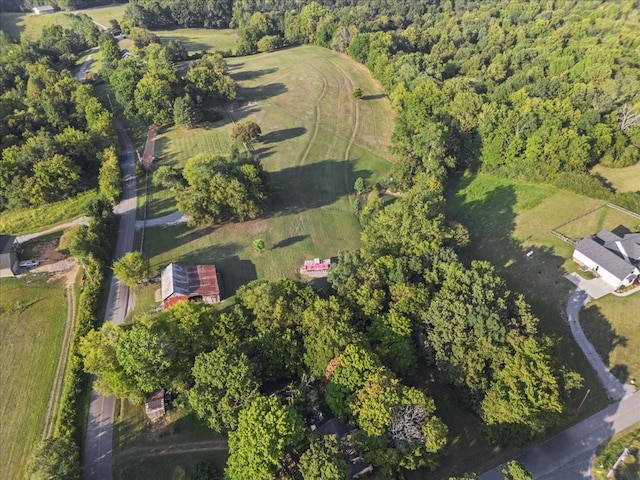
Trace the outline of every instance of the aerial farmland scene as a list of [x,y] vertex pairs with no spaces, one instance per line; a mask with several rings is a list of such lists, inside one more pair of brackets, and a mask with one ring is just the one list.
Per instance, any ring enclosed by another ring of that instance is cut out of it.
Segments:
[[640,4],[634,0],[130,0],[0,0],[0,478],[11,480],[591,480],[640,478],[640,162]]

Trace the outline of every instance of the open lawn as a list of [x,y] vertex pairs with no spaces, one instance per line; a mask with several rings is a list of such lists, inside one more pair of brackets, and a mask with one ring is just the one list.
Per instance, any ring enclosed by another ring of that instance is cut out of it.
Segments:
[[630,232],[636,232],[640,231],[640,218],[611,207],[604,205],[594,210],[589,211],[572,221],[555,229],[558,232],[571,238],[578,239],[591,235],[605,229],[614,231],[620,235]]
[[64,330],[66,315],[65,286],[42,275],[27,275],[19,279],[0,279],[0,328],[2,335],[0,346],[0,436],[0,478],[13,479],[24,478],[26,465],[33,448],[40,439],[48,401],[53,382]]
[[[143,405],[133,405],[125,400],[117,404],[114,428],[114,446],[115,450],[114,465],[114,475],[117,480],[150,478],[171,480],[189,478],[196,463],[204,461],[214,464],[221,472],[226,462],[227,454],[225,437],[208,428],[191,413],[181,408],[169,410],[161,422],[156,424],[150,424],[146,418]],[[169,453],[161,451],[168,447],[180,448],[180,453]],[[202,451],[208,448],[212,441],[221,445],[215,450]]]
[[618,378],[628,383],[631,379],[640,380],[640,291],[626,297],[620,297],[609,295],[592,302],[580,313],[581,323],[589,339],[603,358],[605,363]]
[[615,479],[620,480],[635,480],[640,478],[640,427],[636,426],[627,429],[614,436],[605,444],[600,447],[593,464],[593,478],[596,480],[606,480],[608,473],[624,450],[627,446],[630,451],[628,456],[616,470],[615,475]]
[[[232,223],[211,228],[164,227],[146,231],[144,251],[151,259],[152,268],[160,269],[172,261],[186,263],[214,262],[221,272],[226,295],[232,295],[239,286],[255,278],[295,277],[304,259],[335,256],[341,250],[358,248],[360,228],[351,206],[353,183],[358,176],[371,183],[387,180],[391,157],[388,152],[393,117],[389,102],[364,67],[345,57],[317,47],[299,47],[266,54],[229,60],[230,72],[241,85],[240,98],[228,109],[234,121],[250,119],[261,125],[263,134],[255,146],[264,167],[270,174],[270,202],[262,219],[238,224]],[[156,146],[156,165],[173,165],[179,168],[193,155],[204,152],[226,154],[229,148],[231,123],[227,117],[217,123],[188,131],[172,128],[159,134]],[[174,211],[176,205],[168,192],[154,192],[149,207],[150,217]],[[261,253],[254,252],[251,241],[262,237],[267,248]],[[362,88],[367,99],[357,101],[350,95],[355,85]]]
[[164,45],[171,40],[179,40],[183,42],[186,50],[190,53],[199,52],[203,50],[208,51],[221,51],[225,52],[229,51],[234,52],[237,44],[238,36],[235,30],[223,29],[218,30],[212,29],[194,29],[154,30],[153,33],[158,36]]
[[102,6],[74,11],[74,13],[84,13],[92,17],[94,21],[109,28],[109,20],[115,19],[119,22],[121,22],[123,18],[124,12],[128,4],[124,3],[125,4],[116,4],[108,6]]
[[[600,409],[606,404],[606,398],[594,373],[574,341],[563,315],[566,298],[574,286],[562,276],[578,269],[571,259],[573,247],[548,233],[549,230],[603,203],[602,202],[544,185],[536,185],[483,175],[466,175],[454,181],[449,198],[447,213],[448,217],[461,222],[470,230],[471,244],[464,256],[469,259],[477,258],[490,261],[505,278],[513,290],[523,293],[540,320],[540,331],[557,337],[557,352],[561,359],[585,378],[583,393],[589,388],[591,392],[580,411],[581,417]],[[581,395],[578,391],[575,401],[577,407],[581,400]],[[526,253],[530,250],[534,252],[529,258]],[[622,319],[611,318],[611,323]]]
[[601,177],[613,187],[616,191],[623,192],[636,192],[640,191],[640,161],[634,165],[623,168],[609,168],[598,165],[592,169],[591,173]]

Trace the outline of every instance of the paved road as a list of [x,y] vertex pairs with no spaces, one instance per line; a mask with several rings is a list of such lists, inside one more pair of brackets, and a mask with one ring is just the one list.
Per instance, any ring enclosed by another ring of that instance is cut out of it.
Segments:
[[136,229],[140,229],[149,227],[153,227],[169,225],[174,225],[188,222],[189,218],[183,214],[179,210],[170,214],[161,217],[145,220],[140,220],[136,221],[135,226]]
[[[611,373],[585,335],[580,324],[578,315],[579,311],[591,299],[585,291],[578,288],[568,297],[566,311],[572,334],[595,371],[611,399],[617,400],[616,403],[524,453],[516,459],[528,468],[536,480],[584,480],[591,479],[591,462],[597,447],[616,433],[640,421],[640,392],[633,393],[636,389],[630,385],[624,385]],[[497,480],[502,478],[497,467],[480,476],[481,480]]]
[[[596,448],[615,434],[640,421],[640,391],[612,405],[554,437],[534,447],[515,459],[526,466],[536,480],[591,480],[591,474],[590,465]],[[502,478],[497,467],[479,476],[481,480],[498,480]]]
[[[84,453],[84,462],[83,479],[88,480],[112,480],[112,433],[114,406],[114,398],[101,396],[92,390],[86,439]],[[136,188],[135,165],[136,159],[132,142],[121,123],[114,119],[114,124],[117,130],[120,143],[122,150],[121,167],[123,175],[123,200],[114,208],[114,212],[120,216],[120,221],[116,247],[115,258],[118,259],[128,252],[132,251],[135,228],[136,202]],[[112,321],[119,324],[124,322],[129,306],[129,289],[112,274],[110,284],[105,321]]]

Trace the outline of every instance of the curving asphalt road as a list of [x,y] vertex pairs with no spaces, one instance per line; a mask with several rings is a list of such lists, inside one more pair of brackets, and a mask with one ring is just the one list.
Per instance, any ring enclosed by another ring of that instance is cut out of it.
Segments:
[[[611,373],[585,335],[580,324],[578,315],[579,311],[591,298],[584,290],[578,288],[568,297],[566,311],[572,334],[595,371],[611,399],[616,400],[614,404],[520,455],[516,460],[526,466],[536,480],[591,480],[591,463],[597,447],[622,430],[640,422],[640,392],[633,393],[635,388],[630,385],[624,385]],[[499,471],[499,466],[479,476],[481,480],[501,480],[502,476]]]
[[[100,395],[92,390],[84,453],[83,480],[112,480],[112,437],[114,406],[114,398]],[[132,250],[135,230],[136,204],[136,177],[135,166],[136,158],[132,141],[123,126],[118,120],[114,119],[122,151],[121,158],[121,168],[123,175],[123,199],[113,210],[120,218],[115,254],[116,260]],[[129,306],[129,288],[112,274],[110,284],[105,321],[112,321],[119,324],[124,322]]]

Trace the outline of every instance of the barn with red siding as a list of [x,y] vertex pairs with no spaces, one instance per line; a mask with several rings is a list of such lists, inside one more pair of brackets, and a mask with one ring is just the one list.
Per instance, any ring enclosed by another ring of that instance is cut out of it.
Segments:
[[215,266],[211,265],[182,266],[171,262],[162,272],[161,279],[162,305],[167,308],[182,301],[191,300],[199,300],[205,303],[216,303],[221,301],[220,278]]

